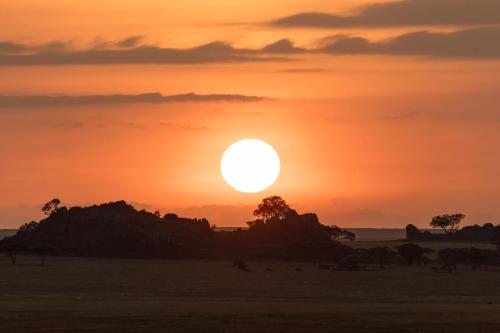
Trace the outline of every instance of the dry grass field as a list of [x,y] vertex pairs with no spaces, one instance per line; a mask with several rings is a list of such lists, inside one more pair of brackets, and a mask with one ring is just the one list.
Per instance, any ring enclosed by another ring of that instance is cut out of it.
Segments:
[[249,263],[250,273],[237,270],[228,262],[63,258],[48,258],[46,266],[40,266],[37,257],[18,257],[18,266],[12,266],[5,256],[0,258],[0,332],[274,332],[468,332],[500,332],[500,273],[461,271],[452,274],[432,272],[428,267],[392,267],[385,271],[341,272],[318,269],[317,265],[298,263]]
[[482,249],[487,250],[495,250],[497,245],[490,243],[483,243],[449,242],[411,242],[404,240],[394,240],[390,241],[386,240],[382,240],[380,241],[365,241],[345,242],[345,244],[354,248],[373,248],[378,246],[387,247],[395,249],[399,246],[408,243],[412,243],[417,244],[424,248],[428,248],[437,251],[447,248],[468,248],[473,247]]

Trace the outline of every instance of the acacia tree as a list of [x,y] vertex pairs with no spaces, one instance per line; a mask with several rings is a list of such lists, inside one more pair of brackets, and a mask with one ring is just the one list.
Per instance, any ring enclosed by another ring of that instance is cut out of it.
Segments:
[[283,221],[293,211],[286,202],[285,200],[278,196],[269,196],[271,197],[264,198],[255,210],[254,209],[253,215],[265,221],[274,220],[278,220]]
[[463,214],[455,214],[453,215],[445,215],[435,216],[430,223],[430,225],[434,228],[439,228],[443,229],[446,234],[453,234],[459,229],[460,223],[465,217],[465,215]]
[[55,198],[45,204],[41,209],[45,215],[49,215],[55,212],[60,208],[58,207],[61,202],[58,198]]

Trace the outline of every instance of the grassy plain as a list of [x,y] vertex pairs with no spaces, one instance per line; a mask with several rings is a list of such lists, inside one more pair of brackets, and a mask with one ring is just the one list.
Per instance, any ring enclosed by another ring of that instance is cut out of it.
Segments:
[[411,242],[404,240],[382,240],[380,241],[365,241],[345,242],[345,244],[354,248],[372,248],[381,246],[390,248],[395,249],[399,246],[404,244],[411,243],[417,244],[424,248],[433,249],[431,250],[438,251],[447,248],[468,248],[473,247],[486,250],[496,250],[496,245],[491,243],[487,243],[445,242]]
[[298,263],[249,263],[250,273],[234,269],[230,262],[105,259],[65,258],[48,258],[46,266],[40,266],[37,257],[18,257],[18,266],[12,266],[7,258],[2,256],[0,260],[0,332],[269,332],[468,332],[500,332],[500,273],[461,271],[452,274],[432,272],[428,267],[392,267],[385,271],[341,272],[318,269],[317,265]]

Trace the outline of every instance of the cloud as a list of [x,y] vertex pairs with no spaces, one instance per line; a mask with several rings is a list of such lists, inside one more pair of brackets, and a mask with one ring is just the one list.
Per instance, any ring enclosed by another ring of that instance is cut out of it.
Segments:
[[394,55],[419,55],[424,56],[447,57],[488,58],[500,58],[500,45],[497,41],[500,36],[500,27],[487,27],[463,30],[447,33],[442,33],[425,31],[421,31],[404,34],[387,40],[376,42],[360,37],[336,36],[333,42],[318,49],[315,51],[331,54],[371,54]]
[[128,48],[135,48],[144,45],[143,41],[145,37],[138,35],[131,36],[115,41],[110,41],[104,40],[99,37],[95,39],[94,44],[94,49],[108,49],[119,48],[117,49],[123,48],[127,49]]
[[500,58],[500,45],[497,41],[500,36],[500,26],[472,28],[448,32],[416,31],[380,41],[373,41],[363,37],[338,34],[321,39],[316,47],[308,48],[297,47],[288,39],[282,39],[261,48],[252,49],[236,48],[225,42],[214,42],[186,49],[165,48],[141,44],[142,38],[137,36],[114,42],[105,42],[84,50],[73,50],[70,42],[53,42],[41,45],[30,46],[9,41],[0,42],[0,66],[59,65],[104,65],[127,64],[194,64],[273,61],[288,62],[295,60],[297,55],[312,54],[347,55],[363,54],[367,55],[374,54],[400,56],[407,55],[445,57],[490,58]]
[[117,42],[117,46],[120,47],[128,48],[137,47],[142,40],[144,38],[141,36],[130,36],[130,37],[123,39]]
[[[306,50],[294,47],[290,41],[288,47],[276,48],[285,53],[298,53],[291,50],[299,50],[303,53],[315,53],[335,55],[367,55],[416,56],[427,56],[449,58],[500,58],[500,45],[497,41],[500,37],[500,27],[480,27],[448,32],[442,32],[420,31],[407,33],[381,41],[372,41],[363,37],[340,34],[326,37],[320,40],[317,47]],[[265,52],[266,48],[261,51]]]
[[0,41],[0,53],[17,53],[26,51],[26,47],[25,45],[9,41]]
[[293,42],[292,42],[288,39],[282,39],[278,41],[277,41],[262,48],[261,52],[263,53],[267,53],[272,54],[272,53],[281,54],[285,54],[302,53],[307,52],[307,50],[303,48],[299,48],[294,46]]
[[160,122],[160,126],[165,127],[172,129],[178,129],[188,131],[205,131],[211,129],[207,126],[200,125],[182,124],[170,122],[166,123],[164,122]]
[[270,23],[274,26],[296,28],[340,28],[363,27],[390,27],[413,26],[437,26],[468,25],[489,25],[500,24],[500,0],[405,0],[392,2],[368,4],[359,7],[354,15],[343,15],[318,12],[307,12],[281,18]]
[[327,69],[321,68],[289,68],[285,69],[276,71],[278,73],[292,73],[296,74],[305,73],[319,73],[330,72],[332,71]]
[[47,43],[41,44],[27,45],[29,44],[23,44],[11,41],[0,41],[0,55],[5,54],[27,54],[35,52],[45,53],[52,52],[60,52],[65,51],[71,49],[72,45],[72,41],[52,41]]
[[59,95],[36,95],[14,96],[0,96],[0,108],[19,108],[54,107],[82,106],[97,105],[114,105],[127,104],[148,103],[152,104],[182,102],[256,102],[268,99],[264,97],[233,94],[213,94],[203,95],[190,93],[186,94],[170,95],[163,95],[159,93],[146,93],[135,95],[118,94],[112,95],[83,95],[79,96]]
[[193,64],[272,61],[284,61],[288,59],[264,56],[269,53],[252,50],[235,48],[225,42],[214,42],[188,49],[168,48],[141,44],[142,36],[133,36],[116,42],[99,41],[92,47],[80,50],[74,49],[68,49],[70,44],[66,42],[53,42],[42,45],[29,45],[21,44],[10,41],[0,41],[0,66],[54,65],[100,65],[123,64]]

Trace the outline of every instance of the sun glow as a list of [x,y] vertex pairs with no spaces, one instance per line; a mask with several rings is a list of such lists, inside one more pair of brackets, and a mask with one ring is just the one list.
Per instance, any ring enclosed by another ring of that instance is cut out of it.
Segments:
[[280,171],[280,160],[278,155],[272,146],[263,141],[254,139],[245,139],[236,142],[227,148],[222,157],[221,162],[221,170],[223,177],[228,184],[240,192],[253,193],[259,192],[264,190],[271,186],[278,178]]

